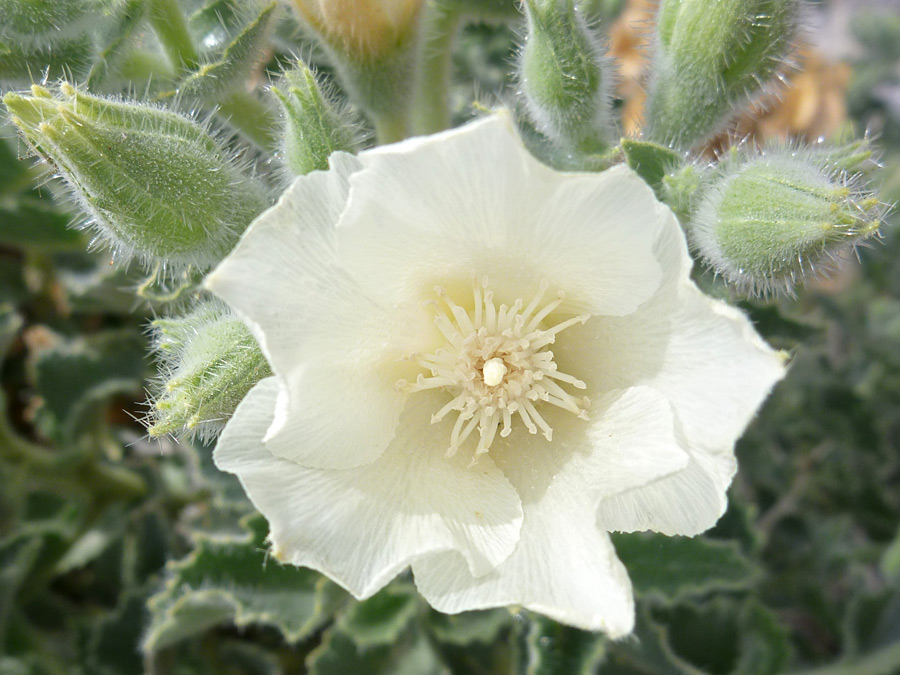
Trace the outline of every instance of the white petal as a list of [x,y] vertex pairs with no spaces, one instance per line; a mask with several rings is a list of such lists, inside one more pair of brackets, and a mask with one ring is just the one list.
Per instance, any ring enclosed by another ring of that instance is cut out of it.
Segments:
[[[704,295],[689,278],[690,261],[681,232],[673,220],[656,246],[666,276],[657,294],[635,313],[624,317],[596,317],[586,324],[569,329],[554,347],[561,372],[570,366],[588,385],[588,390],[615,389],[638,385],[651,386],[663,393],[671,402],[689,445],[717,452],[729,451],[775,383],[785,374],[783,359],[758,336],[746,316],[737,309]],[[582,356],[591,353],[601,355],[587,363]]]
[[508,445],[498,448],[498,463],[523,498],[524,520],[520,542],[513,554],[492,573],[476,578],[467,569],[460,556],[453,554],[434,555],[412,563],[419,590],[437,610],[452,613],[475,609],[517,604],[587,630],[603,630],[617,637],[630,631],[633,623],[633,602],[626,572],[617,559],[607,534],[596,526],[596,509],[600,497],[644,484],[683,468],[689,460],[676,441],[669,404],[657,393],[647,388],[636,388],[597,402],[589,433],[568,433],[545,446],[523,434],[505,439]]
[[397,376],[385,371],[384,364],[392,363],[409,350],[398,342],[402,338],[415,339],[418,323],[400,307],[385,308],[370,298],[365,290],[344,272],[335,257],[334,227],[346,203],[349,176],[360,167],[356,159],[339,153],[332,157],[332,171],[312,173],[297,180],[278,203],[252,224],[233,253],[207,278],[206,286],[229,303],[245,319],[261,345],[283,387],[276,419],[267,439],[272,453],[315,467],[332,468],[355,466],[378,458],[392,437],[406,397],[393,386]]
[[696,535],[712,527],[727,509],[726,491],[737,468],[734,456],[730,454],[719,455],[691,452],[690,462],[686,468],[643,487],[610,497],[602,501],[598,510],[598,524],[605,530],[628,532],[650,530],[669,535]]
[[499,298],[506,302],[532,295],[543,279],[569,295],[573,311],[618,315],[631,313],[654,292],[662,275],[651,248],[662,223],[650,188],[625,166],[597,174],[561,174],[541,164],[527,152],[507,115],[497,115],[463,128],[378,149],[359,156],[365,168],[352,176],[349,203],[339,226],[339,254],[348,271],[390,301],[430,293],[435,281],[466,280],[472,275],[489,277]]
[[[694,535],[711,527],[726,509],[725,493],[735,470],[733,446],[776,381],[785,374],[782,359],[758,337],[748,319],[738,310],[703,295],[689,279],[690,262],[681,232],[673,227],[663,234],[657,248],[666,275],[656,296],[634,314],[624,317],[594,317],[583,326],[573,327],[554,348],[562,372],[576,372],[588,385],[588,389],[619,388],[642,385],[655,388],[671,402],[684,447],[691,453],[691,463],[681,472],[605,501],[601,506],[601,525],[609,529],[630,531],[650,529],[670,534]],[[585,353],[605,355],[588,362],[582,358]],[[573,371],[571,363],[578,363],[581,369]]]
[[254,504],[269,519],[276,555],[284,561],[320,570],[360,598],[372,595],[415,559],[430,552],[459,550],[474,574],[484,574],[510,555],[518,538],[522,519],[518,496],[501,472],[488,460],[469,470],[466,458],[444,459],[444,436],[435,448],[435,434],[428,421],[436,402],[426,395],[415,398],[402,417],[397,437],[378,460],[366,466],[337,470],[310,469],[271,455],[260,440],[272,418],[278,387],[273,377],[259,383],[243,401],[219,440],[214,459],[220,468],[237,474]]

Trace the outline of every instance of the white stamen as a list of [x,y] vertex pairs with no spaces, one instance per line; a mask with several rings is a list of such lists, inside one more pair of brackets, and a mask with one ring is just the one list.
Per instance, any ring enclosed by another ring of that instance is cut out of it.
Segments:
[[430,354],[412,354],[406,358],[430,372],[430,377],[420,374],[414,383],[403,380],[397,382],[397,387],[407,392],[444,388],[453,394],[453,398],[432,416],[431,423],[437,423],[453,411],[458,413],[452,429],[447,456],[453,456],[477,427],[480,437],[472,460],[487,452],[497,435],[504,439],[511,433],[514,415],[519,417],[529,433],[536,434],[540,430],[549,442],[552,438],[552,429],[536,406],[547,404],[566,410],[586,420],[589,397],[576,398],[559,385],[566,384],[577,389],[586,389],[586,383],[571,375],[559,372],[552,351],[546,348],[555,342],[557,335],[574,325],[586,323],[589,316],[578,316],[562,320],[545,329],[540,324],[562,304],[564,297],[561,292],[551,301],[543,303],[549,284],[543,280],[536,295],[527,305],[519,298],[511,305],[495,303],[486,278],[473,279],[473,312],[456,304],[440,286],[434,289],[450,314],[433,301],[428,304],[435,313],[435,323],[447,342]]

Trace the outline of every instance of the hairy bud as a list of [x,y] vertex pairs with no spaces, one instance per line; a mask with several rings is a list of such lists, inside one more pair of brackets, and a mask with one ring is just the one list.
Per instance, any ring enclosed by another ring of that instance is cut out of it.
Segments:
[[190,266],[206,270],[227,255],[246,226],[269,204],[264,188],[239,168],[222,145],[205,128],[187,117],[149,105],[90,96],[63,82],[56,93],[35,85],[29,94],[8,94],[2,98],[14,122],[31,148],[59,172],[86,213],[99,241],[106,244],[118,255],[129,259],[134,254],[147,263],[160,263],[168,269]]
[[657,19],[655,47],[646,113],[647,136],[654,141],[687,148],[703,140],[720,129],[734,108],[756,93],[782,69],[796,36],[802,3],[798,0],[661,0]]
[[335,151],[355,152],[357,146],[356,127],[348,111],[338,106],[320,87],[313,72],[302,62],[298,62],[294,69],[285,72],[283,82],[271,89],[281,103],[285,116],[285,123],[282,136],[282,149],[284,161],[294,175],[303,175],[314,170],[324,170],[328,168],[328,158]]
[[529,111],[539,129],[568,152],[583,157],[595,156],[608,149],[614,134],[609,92],[611,76],[597,37],[589,28],[573,0],[525,0],[528,22],[528,35],[521,52],[520,71],[521,88]]
[[883,205],[860,184],[858,176],[851,176],[829,165],[815,149],[773,148],[758,154],[740,153],[725,161],[706,189],[689,228],[692,243],[708,265],[744,293],[769,295],[783,289],[790,294],[806,275],[826,272],[834,267],[841,253],[877,233],[884,210]]
[[156,350],[161,362],[161,371],[148,420],[149,434],[155,437],[167,434],[196,435],[205,440],[213,439],[221,430],[247,392],[259,381],[272,373],[258,345],[243,322],[218,301],[209,301],[199,306],[186,316],[153,321],[156,338]]

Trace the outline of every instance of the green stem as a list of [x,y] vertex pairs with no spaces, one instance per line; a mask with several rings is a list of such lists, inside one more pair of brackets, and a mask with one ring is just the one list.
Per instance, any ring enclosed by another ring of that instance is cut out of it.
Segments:
[[375,128],[377,144],[382,145],[396,142],[406,138],[407,132],[407,120],[404,111],[393,111],[377,115],[373,113],[372,116]]
[[460,14],[429,3],[424,9],[421,43],[419,57],[419,67],[412,109],[412,131],[417,134],[430,134],[449,128],[451,124],[449,105],[449,93],[451,78],[451,64],[453,43],[460,23]]
[[850,659],[844,662],[800,672],[795,672],[791,675],[858,675],[864,673],[868,675],[891,675],[900,671],[900,642],[896,642],[887,646],[872,652],[859,658]]
[[188,30],[184,15],[177,0],[151,0],[148,16],[152,26],[174,67],[179,70],[186,70],[198,64],[198,55]]
[[248,138],[263,149],[274,150],[276,146],[276,139],[275,134],[276,122],[271,110],[265,103],[251,93],[240,91],[230,91],[219,102],[220,113],[229,120],[231,124],[239,130]]

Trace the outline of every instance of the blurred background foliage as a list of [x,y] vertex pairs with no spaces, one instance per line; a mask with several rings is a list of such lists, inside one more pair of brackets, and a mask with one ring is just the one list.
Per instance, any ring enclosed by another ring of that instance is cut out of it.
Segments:
[[[767,340],[793,355],[791,369],[738,446],[739,469],[726,515],[714,529],[696,540],[625,534],[614,539],[639,595],[636,636],[616,643],[514,608],[447,616],[433,611],[416,595],[411,579],[403,576],[368,601],[358,602],[316,572],[280,565],[265,553],[266,522],[255,514],[235,479],[211,466],[211,447],[186,440],[148,440],[144,428],[146,381],[155,373],[147,333],[150,320],[169,311],[154,293],[134,294],[145,279],[139,268],[113,268],[106,253],[90,252],[85,234],[68,226],[79,218],[74,205],[28,161],[11,127],[3,127],[0,137],[0,674],[120,675],[143,673],[483,674],[749,674],[887,675],[900,672],[900,247],[896,212],[889,215],[882,240],[862,249],[829,279],[808,285],[795,300],[743,301]],[[836,1],[813,4],[814,24],[790,89],[738,120],[736,134],[753,142],[776,137],[831,138],[853,131],[875,135],[883,150],[882,200],[900,201],[900,12],[895,4]],[[146,93],[164,99],[170,86],[155,37],[134,2],[124,2],[107,19],[108,34],[89,44],[73,22],[65,53],[54,52],[48,78],[69,74],[108,93],[146,86]],[[465,24],[453,56],[455,122],[470,118],[472,98],[493,105],[510,85],[516,33],[501,20]],[[643,94],[639,82],[645,60],[640,48],[653,3],[593,0],[584,7],[600,21],[622,74],[617,96],[627,134],[638,132]],[[196,2],[189,26],[213,62],[245,19],[239,2]],[[266,64],[273,70],[296,50],[329,69],[284,12],[266,48]],[[31,82],[27,70],[0,44],[0,69]],[[714,294],[729,295],[718,280],[698,269],[698,282]],[[238,95],[219,104],[222,120],[243,103]],[[499,14],[509,14],[511,3],[496,2]],[[735,134],[712,142],[712,152]]]

